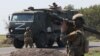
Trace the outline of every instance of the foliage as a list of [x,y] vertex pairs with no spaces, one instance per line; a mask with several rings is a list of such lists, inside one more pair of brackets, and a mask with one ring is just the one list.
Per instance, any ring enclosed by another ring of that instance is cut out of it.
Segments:
[[88,8],[82,8],[81,7],[80,12],[84,14],[86,22],[86,24],[90,27],[91,27],[100,31],[100,5],[93,5],[95,6],[91,6]]
[[[78,9],[80,13],[81,12],[84,16],[84,18],[86,22],[86,25],[90,27],[99,31],[100,31],[100,5],[94,5],[87,8],[84,8]],[[67,10],[74,10],[75,9],[73,5],[69,4],[67,7],[66,5],[64,9]]]
[[100,39],[97,39],[97,38],[93,36],[89,36],[87,39],[90,41],[95,42],[100,42]]
[[[85,22],[86,20],[86,25],[89,26],[89,27],[97,30],[100,31],[100,5],[93,5],[95,6],[91,6],[88,8],[81,8],[80,11],[84,16]],[[92,35],[94,34],[89,34]],[[97,37],[96,34],[95,36]]]
[[70,4],[66,6],[63,8],[66,10],[74,10],[74,6]]
[[100,47],[95,47],[97,48],[90,48],[89,52],[84,55],[86,56],[100,56]]

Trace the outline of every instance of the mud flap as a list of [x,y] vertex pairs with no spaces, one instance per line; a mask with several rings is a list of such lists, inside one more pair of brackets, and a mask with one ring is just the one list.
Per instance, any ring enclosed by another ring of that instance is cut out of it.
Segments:
[[46,38],[46,34],[44,33],[39,33],[37,37],[36,35],[36,39],[35,43],[37,48],[45,48],[46,46],[46,41],[47,43]]

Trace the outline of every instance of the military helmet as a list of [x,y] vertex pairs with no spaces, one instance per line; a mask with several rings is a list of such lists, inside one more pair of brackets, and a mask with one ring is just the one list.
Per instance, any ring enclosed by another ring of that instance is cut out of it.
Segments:
[[54,1],[53,6],[57,6],[57,5]]
[[81,19],[83,19],[83,14],[79,13],[77,14],[75,14],[72,18],[72,20]]
[[85,24],[84,17],[83,19],[83,14],[77,13],[79,14],[75,14],[72,19],[72,20],[76,21],[74,23],[75,27],[79,28],[83,27],[83,24]]
[[28,7],[29,10],[34,10],[34,7]]
[[30,27],[26,27],[26,30],[30,30]]

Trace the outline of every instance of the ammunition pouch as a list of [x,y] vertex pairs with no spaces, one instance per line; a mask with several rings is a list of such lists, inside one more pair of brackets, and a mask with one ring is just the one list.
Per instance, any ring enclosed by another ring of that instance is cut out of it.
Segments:
[[77,31],[74,31],[69,34],[68,35],[68,40],[70,41],[74,41],[78,38],[81,37],[82,33],[80,30],[75,30]]
[[76,40],[77,36],[78,35],[75,34],[68,36],[68,41],[72,41],[71,42]]

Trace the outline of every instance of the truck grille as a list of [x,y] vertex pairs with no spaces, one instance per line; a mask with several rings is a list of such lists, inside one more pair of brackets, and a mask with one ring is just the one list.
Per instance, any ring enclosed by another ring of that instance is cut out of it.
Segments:
[[24,34],[25,30],[14,30],[13,34]]

